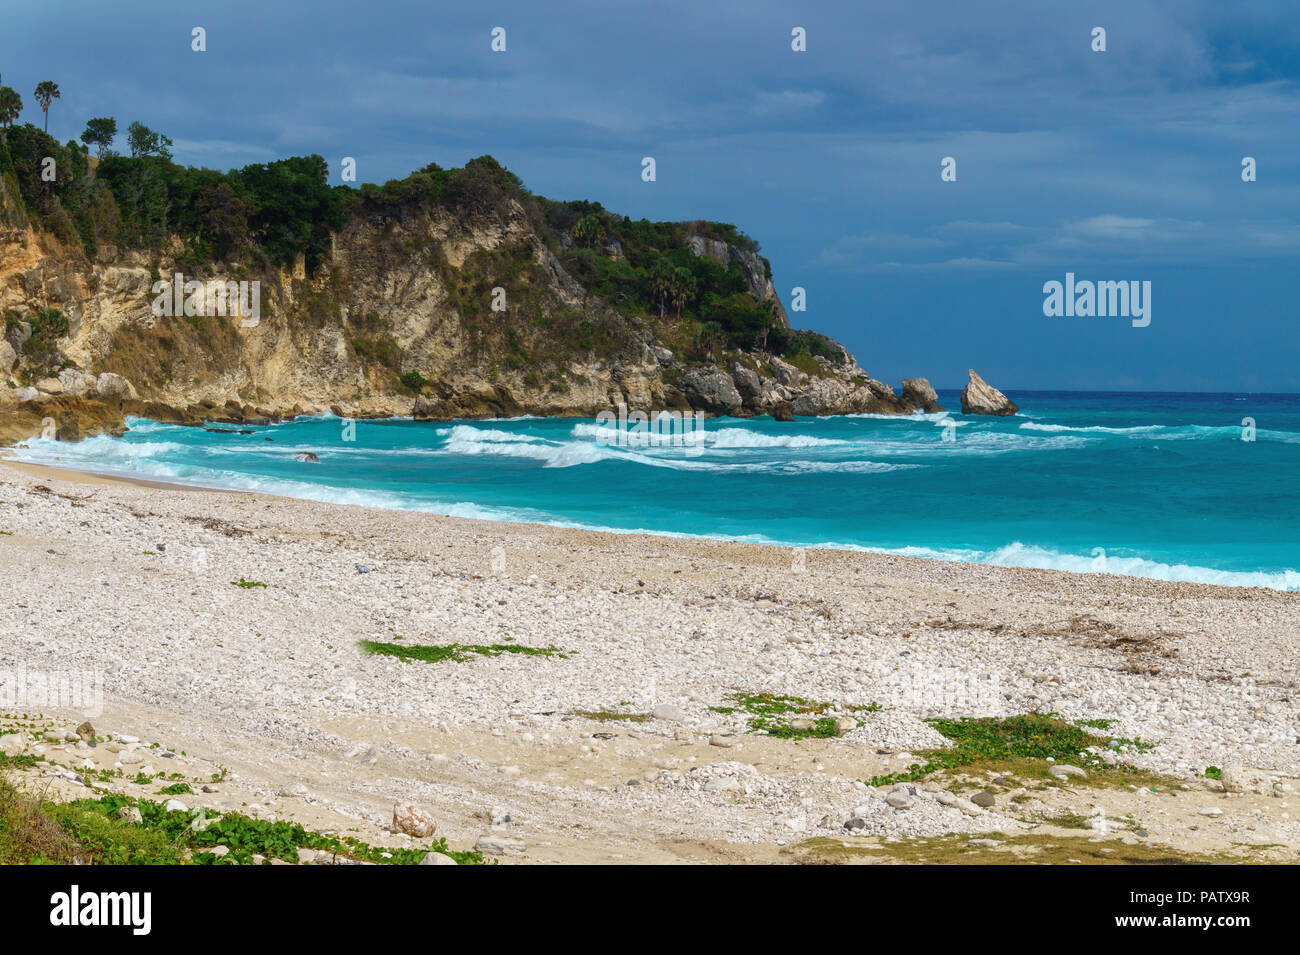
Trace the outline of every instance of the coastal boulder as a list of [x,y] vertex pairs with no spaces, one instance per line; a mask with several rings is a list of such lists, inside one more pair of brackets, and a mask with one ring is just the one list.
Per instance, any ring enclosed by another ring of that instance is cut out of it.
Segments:
[[902,382],[902,395],[904,402],[915,408],[928,413],[936,413],[944,410],[937,400],[937,393],[930,383],[926,378],[904,378]]
[[680,388],[689,398],[693,407],[699,407],[715,413],[726,414],[733,413],[741,407],[742,399],[731,376],[718,368],[711,369],[694,369],[686,373],[682,378]]
[[770,363],[773,375],[781,385],[797,387],[802,386],[807,380],[808,376],[804,372],[776,356],[772,356]]
[[99,397],[110,400],[125,400],[133,396],[133,389],[128,379],[113,373],[106,372],[100,374],[95,382],[95,390]]
[[68,368],[58,374],[58,380],[62,387],[64,393],[78,397],[86,395],[88,391],[93,390],[96,383],[95,377],[77,369]]
[[434,420],[440,417],[441,401],[421,395],[415,398],[412,413],[413,420],[420,421]]
[[974,370],[970,368],[968,381],[961,394],[962,414],[978,414],[1004,416],[1017,414],[1019,407],[1002,393],[985,382]]
[[8,341],[0,341],[0,374],[9,374],[12,370],[17,360],[17,355],[15,350]]
[[733,375],[735,385],[743,400],[747,403],[754,403],[760,398],[762,391],[762,384],[758,374],[753,369],[738,363],[734,366]]
[[838,379],[817,377],[810,380],[802,393],[795,398],[792,405],[794,415],[813,416],[845,413],[849,405],[849,389]]
[[393,828],[398,832],[418,838],[427,838],[433,835],[436,828],[433,818],[427,813],[409,801],[402,800],[395,803],[393,813]]
[[42,393],[54,395],[63,395],[64,389],[58,378],[46,378],[37,381],[35,386],[38,391]]
[[73,443],[81,441],[83,437],[77,417],[70,415],[66,415],[59,418],[57,426],[56,437],[57,441]]

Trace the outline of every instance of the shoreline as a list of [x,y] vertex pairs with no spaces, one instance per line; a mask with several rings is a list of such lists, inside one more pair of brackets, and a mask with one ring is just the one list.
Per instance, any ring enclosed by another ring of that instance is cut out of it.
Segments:
[[386,508],[376,505],[329,501],[265,491],[194,484],[111,474],[17,460],[9,447],[0,450],[0,463],[32,475],[40,474],[77,484],[90,485],[101,484],[187,492],[247,495],[285,501],[297,501],[337,507],[372,509],[386,512],[418,514],[451,520],[479,522],[489,525],[513,525],[621,537],[640,537],[665,540],[697,541],[744,547],[758,547],[787,552],[798,551],[839,554],[847,560],[859,555],[900,560],[1067,575],[1071,577],[1097,577],[1164,584],[1181,588],[1208,588],[1219,590],[1300,595],[1300,591],[1262,586],[1175,580],[1142,575],[1047,568],[1013,564],[996,564],[950,558],[892,553],[888,551],[834,545],[800,545],[675,532],[583,526],[556,522],[507,520],[491,517],[470,517],[417,508]]
[[[0,600],[19,611],[0,618],[0,668],[103,673],[105,703],[95,728],[139,736],[232,772],[211,794],[195,793],[188,804],[219,811],[255,804],[259,811],[385,839],[395,799],[411,799],[434,815],[453,848],[469,847],[503,806],[528,850],[511,861],[795,861],[807,840],[916,839],[948,833],[1027,832],[1063,812],[1140,818],[1152,842],[1190,852],[1229,852],[1247,842],[1262,859],[1295,861],[1300,829],[1270,793],[1212,794],[1198,777],[1209,766],[1264,774],[1284,787],[1300,781],[1293,649],[1300,594],[810,548],[804,569],[792,567],[789,547],[589,531],[123,481],[4,460]],[[916,751],[944,744],[925,719],[1031,713],[1107,722],[1115,736],[1154,741],[1154,749],[1124,757],[1145,770],[1186,782],[1169,790],[1021,787],[988,811],[960,812],[930,799],[898,812],[860,780],[906,768]],[[831,705],[857,725],[841,738],[791,740],[754,735],[730,702],[737,692],[786,694]],[[402,645],[556,647],[564,656],[503,653],[455,662],[410,662],[360,651],[360,640]],[[848,836],[840,824],[867,805],[870,829]],[[122,777],[108,787],[141,797],[157,790]],[[1200,812],[1208,799],[1223,800],[1224,819],[1210,823]],[[267,587],[231,587],[241,578]]]

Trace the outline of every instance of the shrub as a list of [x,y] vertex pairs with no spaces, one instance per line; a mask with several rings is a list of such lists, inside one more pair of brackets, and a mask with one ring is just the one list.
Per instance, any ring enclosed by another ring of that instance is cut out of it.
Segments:
[[418,394],[428,382],[418,371],[411,371],[402,375],[400,380],[403,387]]

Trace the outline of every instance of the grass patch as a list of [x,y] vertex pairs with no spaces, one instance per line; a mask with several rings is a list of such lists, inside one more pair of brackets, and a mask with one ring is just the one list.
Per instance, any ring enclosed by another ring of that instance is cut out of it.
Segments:
[[1044,817],[1041,821],[1060,828],[1084,830],[1091,830],[1090,817],[1071,811],[1065,810]]
[[241,576],[239,580],[229,582],[233,585],[245,589],[261,588],[265,589],[268,585],[262,582],[247,580]]
[[918,755],[926,762],[911,764],[906,770],[872,778],[868,785],[879,786],[921,779],[938,770],[1001,770],[1019,775],[1048,776],[1048,759],[1078,765],[1088,770],[1090,777],[1123,777],[1126,782],[1139,776],[1152,776],[1132,767],[1108,765],[1087,749],[1095,746],[1133,747],[1145,753],[1154,745],[1148,742],[1095,735],[1082,727],[1068,723],[1053,714],[1028,714],[1006,718],[931,719],[926,721],[955,744],[952,748],[920,751]]
[[1093,841],[1082,837],[1063,837],[1040,834],[1006,836],[1000,833],[981,833],[977,837],[996,839],[1003,844],[995,847],[971,846],[966,834],[953,834],[923,839],[902,839],[892,842],[857,844],[830,837],[821,837],[805,841],[794,848],[802,861],[813,863],[844,863],[862,861],[895,864],[996,865],[1051,864],[1119,865],[1203,865],[1239,862],[1236,858],[1188,853],[1167,847],[1140,843],[1129,845],[1120,840]]
[[34,754],[28,753],[24,753],[19,755],[11,756],[4,754],[0,754],[0,768],[30,769],[42,758]]
[[1083,727],[1105,731],[1108,730],[1114,721],[1106,719],[1089,719],[1079,721],[1077,725]]
[[433,663],[448,661],[462,662],[475,656],[496,657],[506,653],[567,659],[571,654],[552,646],[542,648],[528,647],[515,644],[478,645],[455,644],[443,645],[419,645],[405,646],[398,644],[363,640],[358,643],[364,652],[370,655],[385,655],[404,660],[416,660]]
[[[735,692],[726,697],[736,705],[709,707],[711,711],[727,715],[739,712],[751,714],[747,724],[749,732],[790,739],[836,737],[835,725],[838,716],[825,714],[831,711],[842,713],[874,712],[880,709],[879,704],[841,706],[831,703],[813,701],[789,695]],[[792,726],[795,720],[809,721],[807,725]]]
[[[165,810],[161,803],[115,795],[66,803],[41,802],[18,793],[9,783],[0,779],[0,864],[69,864],[73,863],[170,865],[191,864],[252,864],[254,854],[296,863],[300,846],[351,860],[400,865],[415,865],[429,851],[443,852],[460,864],[484,864],[481,853],[449,851],[443,839],[434,840],[427,848],[409,849],[375,847],[350,837],[338,837],[312,832],[295,823],[254,819],[234,813],[215,818],[201,828],[193,828],[190,813]],[[137,824],[116,817],[123,806],[135,806],[143,819]],[[223,857],[215,856],[210,849],[222,844],[231,851]]]

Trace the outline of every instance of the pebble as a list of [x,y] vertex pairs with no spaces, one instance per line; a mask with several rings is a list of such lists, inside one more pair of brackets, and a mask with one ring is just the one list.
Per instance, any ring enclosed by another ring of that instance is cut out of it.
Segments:
[[886,803],[896,809],[903,810],[910,809],[914,803],[914,798],[904,791],[898,790],[890,792],[885,798]]
[[486,832],[479,836],[474,846],[475,850],[487,855],[497,856],[521,854],[526,850],[526,845],[523,839],[498,832]]
[[973,802],[949,792],[945,791],[936,794],[936,800],[942,805],[957,809],[967,815],[975,816],[981,814],[984,810]]
[[662,703],[657,705],[652,709],[651,714],[654,719],[678,723],[685,721],[687,716],[684,710],[674,704]]
[[449,856],[440,852],[429,852],[420,859],[419,865],[457,865],[457,862]]
[[1051,766],[1048,771],[1050,775],[1060,778],[1067,778],[1072,776],[1076,776],[1086,778],[1088,774],[1082,768],[1068,764],[1060,763]]

